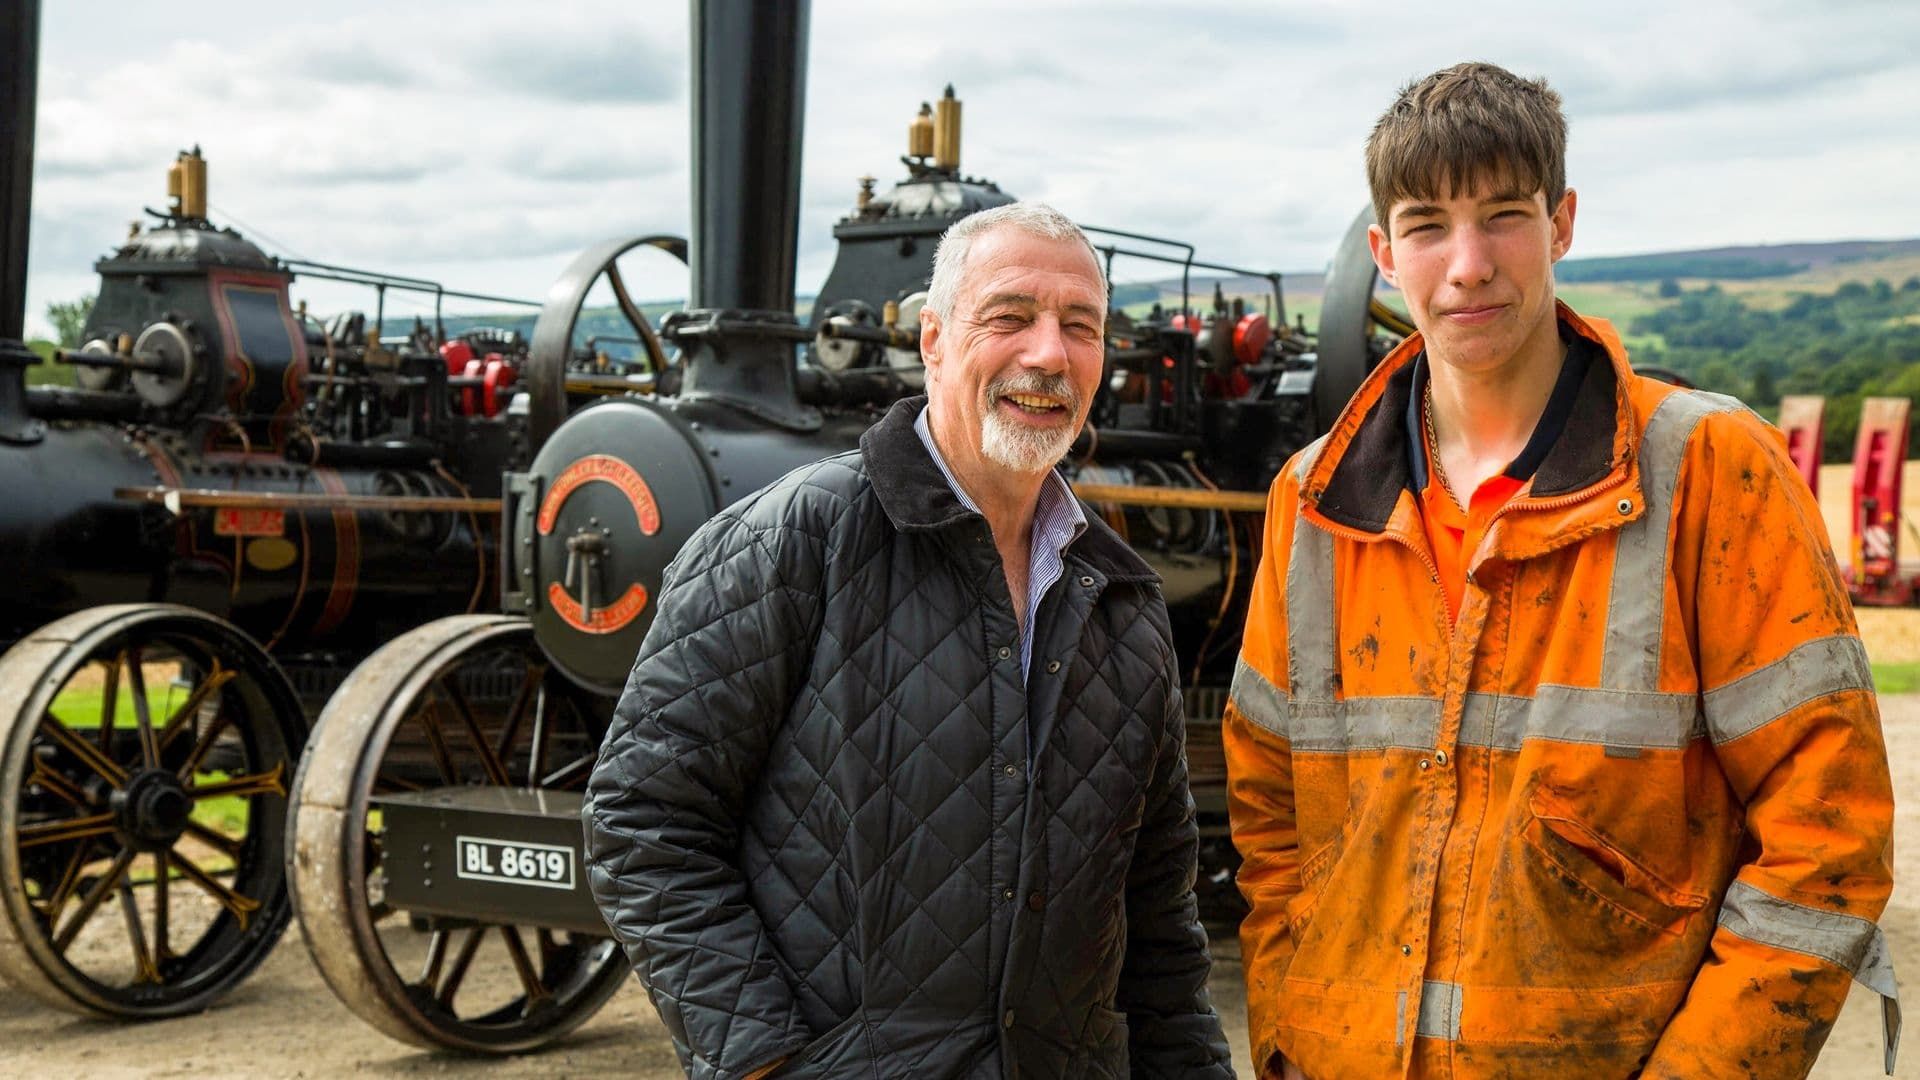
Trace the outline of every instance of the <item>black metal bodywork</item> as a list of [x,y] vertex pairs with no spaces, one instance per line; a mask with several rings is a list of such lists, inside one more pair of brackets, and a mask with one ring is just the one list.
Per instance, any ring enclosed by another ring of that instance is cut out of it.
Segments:
[[[0,8],[0,286],[0,559],[16,571],[0,581],[0,647],[65,614],[106,603],[171,601],[226,617],[277,652],[297,676],[309,668],[316,708],[331,674],[409,626],[443,615],[491,608],[497,596],[494,505],[501,472],[529,458],[524,421],[479,399],[510,395],[525,349],[508,340],[459,343],[494,380],[446,355],[425,326],[407,339],[379,341],[377,324],[352,315],[325,326],[296,313],[288,297],[293,271],[232,230],[216,227],[182,200],[96,265],[101,289],[82,334],[86,347],[60,353],[78,385],[22,386],[21,367],[37,360],[17,347],[23,321],[39,8],[32,2]],[[354,272],[378,289],[432,285]]]

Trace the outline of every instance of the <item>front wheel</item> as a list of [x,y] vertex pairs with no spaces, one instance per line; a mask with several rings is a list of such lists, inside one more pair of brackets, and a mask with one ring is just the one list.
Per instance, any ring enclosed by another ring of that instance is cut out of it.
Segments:
[[610,717],[611,703],[579,689],[545,661],[526,619],[482,615],[446,618],[411,631],[376,652],[350,675],[326,705],[295,779],[289,869],[296,909],[310,952],[330,987],[353,1012],[396,1039],[428,1048],[487,1054],[519,1053],[550,1043],[592,1016],[618,988],[629,969],[623,953],[610,938],[486,920],[410,914],[386,903],[386,838],[379,796],[453,787],[488,786],[564,792],[583,789]]

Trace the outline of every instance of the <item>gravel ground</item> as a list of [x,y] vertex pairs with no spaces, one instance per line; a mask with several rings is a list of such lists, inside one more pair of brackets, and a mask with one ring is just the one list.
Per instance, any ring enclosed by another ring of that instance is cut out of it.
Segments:
[[[120,1025],[77,1019],[0,989],[0,1077],[82,1074],[94,1080],[128,1077],[330,1077],[350,1074],[511,1078],[622,1075],[640,1080],[668,1080],[679,1075],[670,1045],[643,992],[629,983],[602,1012],[560,1045],[542,1054],[479,1062],[421,1052],[383,1037],[351,1014],[325,989],[294,930],[251,980],[206,1014],[154,1024]],[[1910,988],[1920,976],[1920,844],[1920,694],[1883,698],[1882,706],[1897,791],[1905,797],[1899,808],[1896,847],[1900,885],[1883,920],[1898,969]],[[1857,986],[1813,1075],[1824,1080],[1854,1080],[1881,1075],[1878,1001]],[[1214,992],[1242,1075],[1249,1075],[1238,946],[1229,938],[1215,944]],[[1920,1079],[1920,1048],[1909,1044],[1898,1076]]]

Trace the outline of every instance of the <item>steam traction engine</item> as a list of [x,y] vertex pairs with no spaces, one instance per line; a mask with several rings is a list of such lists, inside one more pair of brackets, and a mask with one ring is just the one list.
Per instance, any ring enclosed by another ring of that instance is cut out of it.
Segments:
[[[703,520],[794,467],[850,448],[887,403],[921,389],[916,320],[938,235],[957,218],[1010,197],[959,170],[959,104],[950,93],[911,126],[907,178],[883,194],[864,181],[855,212],[836,227],[840,255],[806,325],[792,315],[806,4],[761,8],[736,0],[694,0],[692,300],[654,331],[626,299],[614,259],[659,237],[609,242],[582,255],[554,289],[535,329],[527,376],[532,465],[502,484],[501,614],[447,617],[396,638],[354,671],[324,709],[293,781],[289,873],[307,945],[330,986],[357,1013],[393,1037],[427,1047],[501,1053],[541,1046],[588,1018],[625,977],[626,960],[607,934],[584,883],[579,794],[651,616],[665,565]],[[1287,326],[1278,276],[1266,275],[1272,304],[1226,300],[1114,317],[1093,422],[1063,467],[1093,508],[1115,524],[1162,574],[1189,685],[1189,753],[1214,887],[1231,891],[1218,724],[1258,547],[1265,488],[1288,455],[1325,427],[1384,349],[1373,329],[1402,325],[1376,302],[1362,215],[1330,269],[1318,341]],[[636,375],[651,391],[583,402],[595,358],[572,347],[582,298],[606,274],[649,358]],[[1093,230],[1107,260],[1142,257],[1202,270],[1191,248],[1125,232]],[[464,691],[485,672],[516,686],[484,703]]]
[[[205,162],[186,153],[170,173],[170,208],[98,265],[101,288],[80,348],[54,357],[73,369],[75,386],[24,386],[23,370],[41,361],[20,346],[31,156],[37,4],[0,11],[4,287],[0,308],[0,610],[0,686],[0,975],[49,1004],[94,1015],[153,1018],[202,1009],[262,960],[291,917],[282,852],[289,782],[312,715],[346,671],[382,642],[431,619],[497,605],[496,502],[502,470],[526,461],[525,423],[503,409],[526,351],[511,335],[481,334],[448,341],[423,325],[411,338],[381,341],[378,324],[353,315],[324,327],[295,312],[287,295],[294,268],[207,219]],[[434,293],[432,284],[303,263],[300,273]],[[478,701],[516,689],[481,680],[461,689]]]

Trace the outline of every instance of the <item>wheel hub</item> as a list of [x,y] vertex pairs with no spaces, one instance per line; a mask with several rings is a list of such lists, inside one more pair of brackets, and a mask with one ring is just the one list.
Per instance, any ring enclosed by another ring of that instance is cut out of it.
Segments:
[[185,787],[172,772],[151,768],[134,775],[123,788],[112,795],[110,801],[118,829],[131,845],[140,850],[153,851],[169,848],[185,829],[193,808],[193,801]]

